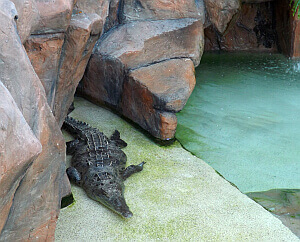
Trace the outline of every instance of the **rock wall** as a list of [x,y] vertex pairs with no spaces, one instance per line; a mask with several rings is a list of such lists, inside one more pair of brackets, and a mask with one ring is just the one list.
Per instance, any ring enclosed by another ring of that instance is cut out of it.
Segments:
[[289,6],[288,6],[284,0],[278,0],[276,6],[276,17],[277,23],[276,27],[277,29],[278,37],[279,51],[290,57],[300,57],[300,19],[298,16],[298,12],[293,16]]
[[276,20],[275,13],[275,1],[267,1],[253,3],[253,0],[249,3],[243,3],[240,11],[232,22],[231,28],[223,35],[220,34],[212,27],[205,29],[205,51],[212,50],[237,51],[253,51],[276,52],[277,48]]
[[217,51],[221,50],[226,51],[234,51],[279,52],[291,57],[300,57],[300,20],[297,14],[293,16],[290,5],[287,1],[281,0],[276,1],[272,0],[243,0],[239,13],[235,15],[230,24],[232,28],[230,28],[222,34],[212,25],[205,29],[205,51]]
[[0,228],[1,232],[0,241],[9,241],[40,240],[53,240],[56,221],[59,211],[61,198],[70,192],[70,188],[65,171],[65,144],[62,134],[48,105],[44,89],[29,60],[17,31],[16,22],[18,17],[15,6],[11,1],[1,0],[0,5],[0,20],[1,24],[0,39],[0,86],[2,97],[0,102],[1,112],[0,124],[1,128],[0,152],[1,156],[0,163],[1,174],[0,178],[1,194],[0,212],[1,219]]

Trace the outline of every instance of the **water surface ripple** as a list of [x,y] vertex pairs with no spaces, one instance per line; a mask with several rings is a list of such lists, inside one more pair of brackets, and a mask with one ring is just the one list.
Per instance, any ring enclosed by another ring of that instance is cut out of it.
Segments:
[[288,59],[281,55],[238,53],[214,54],[210,53],[204,55],[199,66],[196,70],[197,84],[185,108],[178,115],[178,125],[176,137],[184,147],[208,163],[230,181],[237,185],[242,192],[262,191],[277,188],[300,188],[300,62]]

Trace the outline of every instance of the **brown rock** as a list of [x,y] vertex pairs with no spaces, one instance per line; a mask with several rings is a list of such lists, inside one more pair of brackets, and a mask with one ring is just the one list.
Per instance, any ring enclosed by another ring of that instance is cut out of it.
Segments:
[[170,19],[191,18],[195,18],[200,19],[204,24],[205,18],[205,13],[203,1],[185,0],[163,0],[165,1],[157,0],[146,0],[142,1],[138,0],[128,0],[123,2],[122,10],[120,12],[120,18],[123,23],[128,21],[145,20],[155,20]]
[[72,13],[74,0],[51,0],[53,1],[45,0],[36,0],[36,6],[39,13],[39,19],[38,23],[36,27],[32,32],[32,34],[50,33],[65,32],[69,25]]
[[204,42],[203,37],[203,26],[200,20],[188,18],[185,19],[135,22],[126,24],[112,30],[109,33],[99,40],[95,48],[93,57],[102,56],[109,56],[112,58],[119,59],[126,67],[130,69],[139,67],[156,62],[178,57],[185,58],[191,58],[196,66],[200,63],[200,59],[202,55]]
[[179,111],[183,108],[195,85],[194,67],[192,61],[189,59],[174,59],[144,67],[131,71],[128,78],[124,83],[124,90],[122,96],[122,114],[133,120],[149,132],[154,136],[163,140],[167,140],[173,138],[175,134],[177,123],[177,119],[174,113]]
[[33,31],[37,28],[39,21],[39,12],[37,6],[36,0],[12,0],[13,4],[14,3],[18,13],[17,26],[18,32],[21,39],[22,43],[24,43]]
[[0,188],[1,186],[0,195],[0,232],[2,229],[8,216],[11,206],[13,202],[14,194],[27,170],[35,159],[42,149],[40,142],[34,135],[32,131],[26,122],[16,104],[8,91],[0,81],[0,93],[1,97],[0,104]]
[[206,6],[206,10],[208,14],[209,20],[214,26],[221,34],[225,32],[230,22],[233,18],[238,12],[240,7],[240,1],[238,0],[217,0],[219,1],[213,0],[204,0]]
[[98,14],[89,14],[79,13],[77,14],[73,14],[70,25],[66,34],[65,42],[63,48],[63,54],[62,54],[56,93],[55,94],[55,105],[53,110],[56,118],[60,126],[61,126],[73,99],[76,88],[83,75],[94,46],[98,38],[104,24]]
[[[145,21],[141,22],[137,21],[131,22],[111,30],[98,41],[90,60],[85,74],[78,90],[87,98],[97,103],[103,102],[113,107],[143,127],[156,137],[167,139],[173,137],[176,127],[176,116],[167,112],[177,112],[183,107],[194,86],[193,65],[198,65],[203,51],[203,26],[200,20],[188,18],[173,20]],[[129,70],[136,70],[136,74],[139,81],[135,80],[133,76],[130,76],[131,81],[124,83]],[[173,60],[169,62],[166,61],[174,58],[189,58],[194,61]],[[147,90],[139,90],[143,85],[147,86]],[[150,107],[143,109],[143,105],[147,104]],[[181,71],[176,69],[179,65],[182,69]],[[140,110],[142,115],[137,116]],[[159,62],[152,67],[151,64]],[[159,83],[159,87],[154,86]],[[176,83],[176,87],[172,86]]]
[[120,60],[113,58],[109,56],[100,56],[92,54],[86,69],[84,76],[77,89],[78,92],[85,97],[93,102],[98,103],[104,103],[116,109],[119,109],[124,80],[126,77],[126,70],[123,64]]
[[125,73],[127,69],[131,69],[172,58],[183,57],[190,57],[194,60],[194,64],[198,65],[203,51],[203,31],[201,21],[194,19],[182,19],[178,20],[167,20],[144,22],[135,22],[123,25],[118,28],[111,30],[107,35],[100,39],[95,47],[87,68],[86,72],[80,85],[80,89],[83,95],[96,102],[104,102],[117,108],[119,105]]
[[24,46],[27,52],[29,58],[34,69],[43,85],[45,90],[48,103],[51,109],[53,109],[54,101],[54,95],[56,87],[58,68],[61,51],[64,40],[64,33],[56,33],[58,34],[35,35],[31,35],[25,43]]
[[104,33],[106,32],[114,26],[117,26],[115,25],[119,24],[120,15],[119,11],[120,1],[123,1],[121,0],[111,0],[109,4],[109,12],[105,22],[103,31]]
[[175,113],[166,112],[154,109],[153,104],[154,103],[153,96],[147,87],[143,86],[136,80],[130,75],[128,79],[124,84],[123,96],[122,101],[122,114],[129,118],[138,124],[154,136],[163,140],[167,140],[173,138],[175,134],[177,123],[177,119]]
[[[128,77],[135,80],[139,88],[146,88],[149,92],[152,97],[147,98],[147,100],[152,100],[152,107],[159,110],[174,112],[179,112],[185,105],[191,93],[194,88],[196,82],[195,78],[193,62],[189,59],[173,59],[137,69],[130,72]],[[123,94],[123,99],[127,99],[126,98]],[[135,100],[138,101],[139,99]]]
[[295,19],[294,25],[295,27],[294,35],[293,48],[293,54],[290,56],[293,57],[299,58],[300,56],[300,19]]
[[[0,241],[10,241],[39,240],[43,241],[48,240],[54,240],[54,232],[56,220],[59,213],[60,203],[62,196],[66,195],[70,190],[65,171],[65,143],[61,132],[58,127],[55,119],[47,103],[44,89],[33,68],[22,45],[18,35],[14,19],[3,13],[8,9],[1,9],[0,14],[0,47],[1,51],[0,72],[0,78],[4,85],[8,89],[27,123],[35,135],[42,145],[42,152],[32,163],[15,192],[10,211],[0,235]],[[18,150],[19,153],[27,152],[27,148],[24,150]]]
[[100,16],[100,17],[103,21],[108,16],[109,8],[111,0],[77,0],[74,7],[78,12],[81,11],[85,13],[94,13]]
[[284,54],[290,57],[300,57],[300,21],[297,12],[294,17],[288,2],[282,0],[278,0],[275,5],[276,17],[276,28],[278,36],[278,42],[280,51]]
[[65,32],[69,24],[72,12],[74,0],[51,0],[53,1],[45,0],[12,0],[14,3],[18,12],[18,18],[17,23],[18,31],[23,44],[31,34],[35,34],[58,33]]
[[270,3],[250,4],[243,4],[240,12],[237,18],[232,24],[232,29],[231,27],[225,35],[221,36],[216,32],[212,26],[206,29],[205,30],[205,50],[214,50],[237,51],[257,51],[272,52],[277,51],[276,38],[276,32],[274,20],[274,2]]
[[94,13],[100,16],[102,23],[104,26],[104,28],[101,27],[102,33],[107,31],[114,26],[118,24],[119,24],[118,18],[118,14],[120,2],[122,0],[77,0],[76,5],[75,3],[74,9],[79,12],[81,11],[88,14],[93,13]]

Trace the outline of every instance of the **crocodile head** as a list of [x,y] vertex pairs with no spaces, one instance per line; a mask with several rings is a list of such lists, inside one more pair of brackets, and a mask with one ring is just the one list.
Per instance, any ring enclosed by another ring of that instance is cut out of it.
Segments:
[[95,200],[103,204],[118,214],[125,218],[129,218],[133,216],[133,215],[126,203],[122,190],[120,189],[116,186],[106,186],[104,185],[98,189],[94,190],[93,194]]
[[[100,180],[93,180],[93,184],[91,184],[87,187],[85,187],[85,189],[88,195],[93,199],[101,203],[112,210],[113,211],[125,218],[129,218],[133,216],[133,215],[126,203],[123,192],[124,190],[124,186],[122,181],[121,180],[109,179],[102,179]],[[100,175],[101,176],[102,175],[98,173],[98,175]]]

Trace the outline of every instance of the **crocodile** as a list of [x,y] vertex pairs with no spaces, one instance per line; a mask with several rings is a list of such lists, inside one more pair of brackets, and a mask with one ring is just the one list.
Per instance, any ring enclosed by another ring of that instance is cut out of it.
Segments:
[[124,194],[124,181],[133,174],[142,170],[145,163],[144,161],[138,165],[131,165],[126,168],[127,155],[120,149],[127,146],[127,143],[121,139],[119,131],[116,130],[109,139],[104,133],[86,123],[67,116],[62,127],[71,134],[75,139],[66,143],[66,151],[67,155],[72,155],[71,166],[66,171],[70,181],[82,187],[89,197],[101,203],[123,217],[128,218],[132,217],[133,215],[125,201]]

